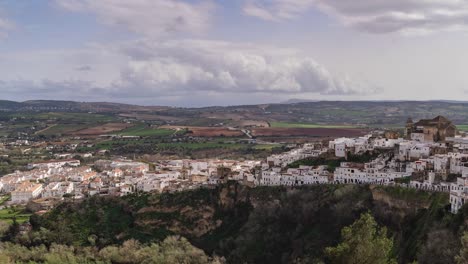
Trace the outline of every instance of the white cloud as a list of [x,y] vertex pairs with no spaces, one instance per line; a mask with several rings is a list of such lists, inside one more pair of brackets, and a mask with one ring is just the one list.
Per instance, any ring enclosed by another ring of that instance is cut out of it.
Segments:
[[122,73],[122,81],[116,86],[139,87],[144,94],[155,90],[163,94],[199,92],[206,91],[216,92],[253,93],[290,93],[294,94],[307,93],[330,94],[341,94],[374,93],[377,89],[371,86],[335,76],[324,67],[312,59],[294,50],[234,43],[215,41],[185,40],[177,41],[155,42],[145,40],[125,46],[123,50],[132,60]]
[[3,14],[2,10],[0,8],[0,40],[6,37],[8,32],[9,31],[13,29],[13,23],[8,20]]
[[315,1],[313,0],[246,0],[244,5],[243,10],[246,15],[257,17],[261,19],[268,20],[277,20],[292,19],[302,14],[312,7]]
[[70,11],[92,13],[96,15],[101,22],[107,25],[117,27],[122,27],[130,31],[135,33],[154,37],[174,33],[201,33],[209,27],[212,13],[214,9],[214,5],[211,1],[205,0],[196,3],[180,0],[81,0],[55,0],[63,8]]
[[[202,40],[152,41],[149,39],[107,46],[92,46],[85,50],[45,52],[40,55],[27,54],[24,61],[19,57],[12,55],[16,60],[15,68],[25,69],[22,64],[33,66],[39,64],[48,69],[58,69],[54,71],[39,71],[35,79],[22,76],[20,72],[15,73],[11,78],[0,83],[0,88],[6,98],[15,98],[29,96],[28,98],[79,98],[83,100],[131,101],[151,104],[155,99],[164,104],[163,98],[177,98],[185,103],[191,98],[222,98],[228,96],[223,102],[239,103],[239,98],[247,98],[251,101],[255,98],[263,102],[268,98],[286,99],[304,94],[313,95],[343,95],[372,94],[379,91],[376,87],[366,83],[354,81],[347,77],[340,77],[332,73],[311,58],[295,50],[241,43]],[[4,57],[0,65],[0,69],[9,67],[11,57]],[[84,65],[87,71],[79,71]],[[102,62],[114,61],[111,65]],[[206,101],[197,104],[208,104]]]
[[424,34],[436,31],[443,31],[468,30],[468,1],[462,0],[357,0],[350,1],[336,0],[273,0],[269,1],[255,0],[246,0],[244,7],[244,11],[246,14],[269,20],[273,20],[290,19],[303,14],[314,7],[336,18],[345,25],[366,32],[379,34],[384,33],[397,32],[405,34]]

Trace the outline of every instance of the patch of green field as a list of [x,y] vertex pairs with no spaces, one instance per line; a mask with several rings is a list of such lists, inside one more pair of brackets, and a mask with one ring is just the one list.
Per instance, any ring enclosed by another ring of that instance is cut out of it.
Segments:
[[10,196],[8,195],[3,195],[5,196],[0,196],[0,205],[3,205],[6,201],[10,199]]
[[162,149],[166,149],[181,148],[193,150],[207,149],[222,148],[226,148],[235,149],[244,148],[248,145],[244,144],[221,143],[215,142],[194,142],[192,143],[161,143],[157,144],[157,147]]
[[144,137],[149,136],[154,136],[161,137],[168,136],[174,134],[174,131],[169,129],[157,129],[146,126],[148,125],[141,124],[121,131],[121,134],[125,136],[140,136]]
[[270,122],[271,127],[276,128],[356,128],[356,126],[348,125],[326,125],[318,124],[298,123],[278,122]]
[[13,223],[13,218],[14,220],[15,218],[18,223],[23,223],[27,221],[29,221],[31,214],[25,212],[23,208],[13,207],[15,208],[7,208],[0,210],[0,221],[3,221],[9,223]]
[[468,124],[463,124],[465,125],[457,125],[457,128],[460,130],[464,131],[468,131]]
[[253,146],[254,149],[263,150],[272,150],[272,149],[277,147],[281,147],[281,144],[257,144]]

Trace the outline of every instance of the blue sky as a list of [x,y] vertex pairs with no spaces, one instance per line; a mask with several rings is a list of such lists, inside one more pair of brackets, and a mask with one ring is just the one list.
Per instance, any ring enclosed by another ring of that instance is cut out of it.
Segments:
[[152,105],[194,106],[246,104],[280,102],[295,98],[315,100],[416,100],[439,99],[465,100],[468,79],[465,70],[468,66],[468,1],[450,0],[360,0],[351,1],[335,0],[234,0],[230,1],[198,0],[30,0],[26,1],[4,0],[0,2],[0,89],[3,99],[20,101],[34,99],[58,99],[88,101],[111,101]]

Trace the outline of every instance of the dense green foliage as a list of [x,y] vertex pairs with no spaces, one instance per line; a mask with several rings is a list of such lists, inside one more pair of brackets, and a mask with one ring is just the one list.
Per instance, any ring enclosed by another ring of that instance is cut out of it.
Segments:
[[364,213],[358,220],[351,225],[342,229],[341,234],[342,240],[336,247],[327,247],[325,251],[327,258],[329,258],[331,263],[356,264],[385,264],[396,263],[396,260],[392,258],[393,241],[387,237],[387,232],[386,228],[378,228],[376,221],[374,219],[370,213]]
[[329,159],[321,157],[317,158],[309,158],[296,161],[288,165],[289,168],[297,168],[303,165],[306,166],[313,166],[326,165],[328,170],[332,173],[336,168],[340,166],[340,163],[346,161],[344,158],[337,159],[333,158],[334,159]]
[[169,237],[160,243],[155,243],[148,245],[143,245],[137,241],[133,240],[125,241],[121,246],[108,246],[101,249],[94,247],[76,247],[57,244],[53,244],[48,247],[42,245],[28,248],[20,245],[9,243],[0,243],[0,263],[4,264],[23,263],[27,263],[32,264],[36,263],[59,264],[67,263],[74,264],[92,263],[101,264],[113,263],[118,264],[163,263],[192,263],[196,264],[221,263],[221,260],[208,257],[203,251],[192,246],[186,239],[178,237]]

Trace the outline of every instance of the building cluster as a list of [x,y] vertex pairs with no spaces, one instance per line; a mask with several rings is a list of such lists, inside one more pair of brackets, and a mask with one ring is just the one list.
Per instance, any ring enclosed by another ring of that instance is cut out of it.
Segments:
[[[451,121],[443,117],[439,116],[433,119],[421,120],[415,123],[409,118],[406,126],[404,136],[400,138],[396,133],[384,132],[376,132],[357,138],[339,138],[329,141],[328,148],[321,148],[314,156],[319,156],[326,152],[337,160],[344,159],[333,171],[325,166],[302,166],[297,169],[287,168],[292,162],[305,158],[303,153],[318,148],[309,146],[304,149],[297,149],[281,155],[276,155],[269,158],[257,180],[258,185],[294,185],[327,183],[332,184],[374,184],[389,185],[398,184],[402,186],[430,191],[450,192],[450,200],[453,213],[457,212],[468,199],[468,137],[460,135]],[[367,162],[349,162],[345,159],[358,156],[380,153]]]
[[267,158],[267,162],[268,166],[280,167],[283,168],[292,163],[299,160],[315,157],[319,157],[323,153],[327,151],[327,149],[322,147],[321,144],[305,144],[302,148],[298,148],[281,154],[272,155]]
[[[50,199],[79,198],[96,195],[109,195],[122,196],[137,192],[170,192],[215,185],[231,180],[239,181],[250,186],[295,186],[315,184],[361,184],[398,185],[430,191],[450,192],[450,200],[453,213],[457,212],[468,199],[468,137],[458,135],[455,126],[445,118],[440,116],[433,119],[421,120],[415,123],[409,118],[402,138],[395,132],[379,131],[357,138],[339,138],[329,141],[327,146],[322,143],[308,144],[284,153],[270,156],[265,161],[205,160],[161,160],[152,164],[125,159],[99,160],[90,165],[81,165],[79,160],[65,159],[47,161],[28,164],[28,171],[20,171],[0,177],[0,191],[11,194],[11,204],[33,201],[47,209],[50,205]],[[334,162],[333,166],[322,165],[310,166],[291,166],[294,162],[306,159],[313,160],[317,158]]]
[[242,181],[247,184],[254,184],[254,168],[259,166],[261,162],[253,161],[207,160],[178,160],[160,161],[154,164],[150,164],[126,159],[115,159],[113,160],[99,160],[90,166],[81,166],[80,160],[53,160],[29,164],[29,171],[17,171],[0,178],[0,191],[11,195],[11,204],[24,204],[30,201],[47,204],[53,199],[59,200],[69,197],[76,199],[96,195],[107,195],[122,196],[137,192],[153,192],[175,191],[195,188],[201,186],[218,184],[230,180]]

